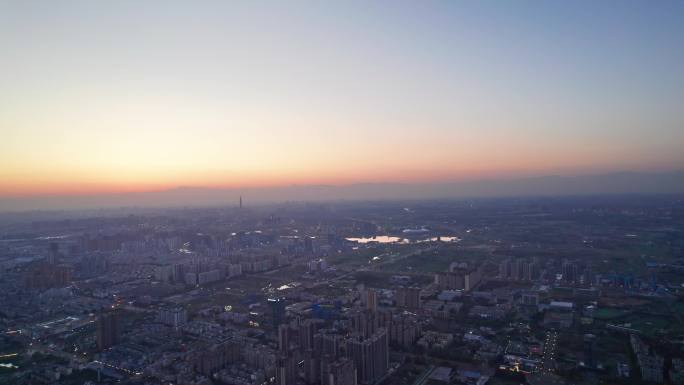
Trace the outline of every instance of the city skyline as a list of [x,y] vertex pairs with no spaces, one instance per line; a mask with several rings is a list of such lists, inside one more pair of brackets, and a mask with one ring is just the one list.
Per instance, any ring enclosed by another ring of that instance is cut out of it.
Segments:
[[218,0],[180,1],[0,0],[0,287],[0,384],[27,385],[533,385],[684,384],[684,0],[544,1],[451,0],[405,1]]
[[85,195],[164,190],[182,186],[245,188],[316,184],[345,185],[360,183],[426,183],[519,178],[550,175],[572,176],[626,171],[660,172],[684,169],[682,115],[678,104],[684,97],[683,4],[674,1],[653,4],[613,2],[564,4],[525,2],[513,4],[464,2],[311,4],[303,2],[265,4],[208,2],[196,7],[181,3],[123,3],[100,5],[77,2],[44,3],[40,8],[21,2],[0,4],[0,47],[10,55],[0,65],[0,125],[4,134],[0,154],[0,198],[45,195]]

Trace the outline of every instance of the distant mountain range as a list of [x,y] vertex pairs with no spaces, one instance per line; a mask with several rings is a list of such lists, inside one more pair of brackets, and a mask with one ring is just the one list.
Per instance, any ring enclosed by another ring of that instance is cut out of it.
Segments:
[[684,171],[662,173],[628,172],[578,176],[550,176],[510,179],[425,183],[367,183],[336,186],[326,185],[308,185],[261,188],[218,188],[184,187],[161,191],[90,195],[61,195],[0,198],[0,211],[16,211],[52,209],[83,209],[87,208],[191,206],[236,205],[241,195],[246,205],[292,201],[361,200],[383,200],[484,197],[525,196],[548,196],[626,194],[675,194],[684,193]]

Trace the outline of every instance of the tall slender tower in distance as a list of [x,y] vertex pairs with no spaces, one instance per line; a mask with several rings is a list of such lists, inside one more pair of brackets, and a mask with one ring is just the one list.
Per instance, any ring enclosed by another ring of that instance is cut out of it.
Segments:
[[241,210],[243,206],[242,197],[243,196],[239,196],[239,207]]

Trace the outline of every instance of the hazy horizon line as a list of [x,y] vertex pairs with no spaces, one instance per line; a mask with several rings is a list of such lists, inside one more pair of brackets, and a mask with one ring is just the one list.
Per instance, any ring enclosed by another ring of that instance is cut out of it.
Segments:
[[0,212],[19,212],[41,210],[59,210],[140,207],[212,207],[238,204],[239,197],[243,197],[247,205],[294,202],[354,201],[449,199],[463,198],[561,196],[613,195],[656,194],[684,194],[684,169],[667,172],[641,172],[627,171],[599,174],[568,176],[550,175],[509,179],[495,179],[461,182],[448,181],[427,183],[367,183],[343,185],[298,185],[246,188],[231,188],[179,187],[157,191],[114,193],[91,195],[60,195],[17,197],[0,197]]
[[0,194],[0,199],[24,199],[58,197],[83,197],[110,196],[134,194],[159,193],[185,189],[208,190],[227,190],[231,191],[242,190],[248,191],[253,190],[262,190],[301,187],[313,187],[340,188],[358,186],[398,185],[405,186],[429,186],[468,183],[509,182],[550,178],[573,178],[592,177],[608,175],[639,174],[655,175],[684,173],[684,168],[680,167],[667,170],[649,171],[629,169],[610,171],[599,171],[573,174],[551,173],[541,173],[534,175],[505,175],[494,177],[461,177],[427,180],[405,181],[399,180],[377,181],[363,181],[344,183],[327,183],[323,182],[253,185],[238,186],[234,185],[188,184],[182,184],[160,188],[142,189],[138,190],[132,189],[86,192],[67,191],[63,192],[46,192],[18,194]]

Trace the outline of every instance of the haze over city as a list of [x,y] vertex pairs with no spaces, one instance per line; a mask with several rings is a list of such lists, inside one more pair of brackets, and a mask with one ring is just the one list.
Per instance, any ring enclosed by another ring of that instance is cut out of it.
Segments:
[[[682,101],[684,97],[684,30],[682,2],[642,2],[346,2],[314,4],[300,1],[266,3],[205,1],[198,5],[181,2],[9,2],[0,3],[0,48],[5,54],[0,64],[0,200],[54,196],[88,196],[176,189],[182,186],[240,189],[310,185],[346,186],[361,183],[426,184],[502,180],[557,175],[571,177],[630,171],[665,173],[684,169]],[[34,208],[57,208],[45,203]]]
[[213,0],[177,1],[0,0],[0,385],[684,385],[684,1],[490,0],[409,1]]

